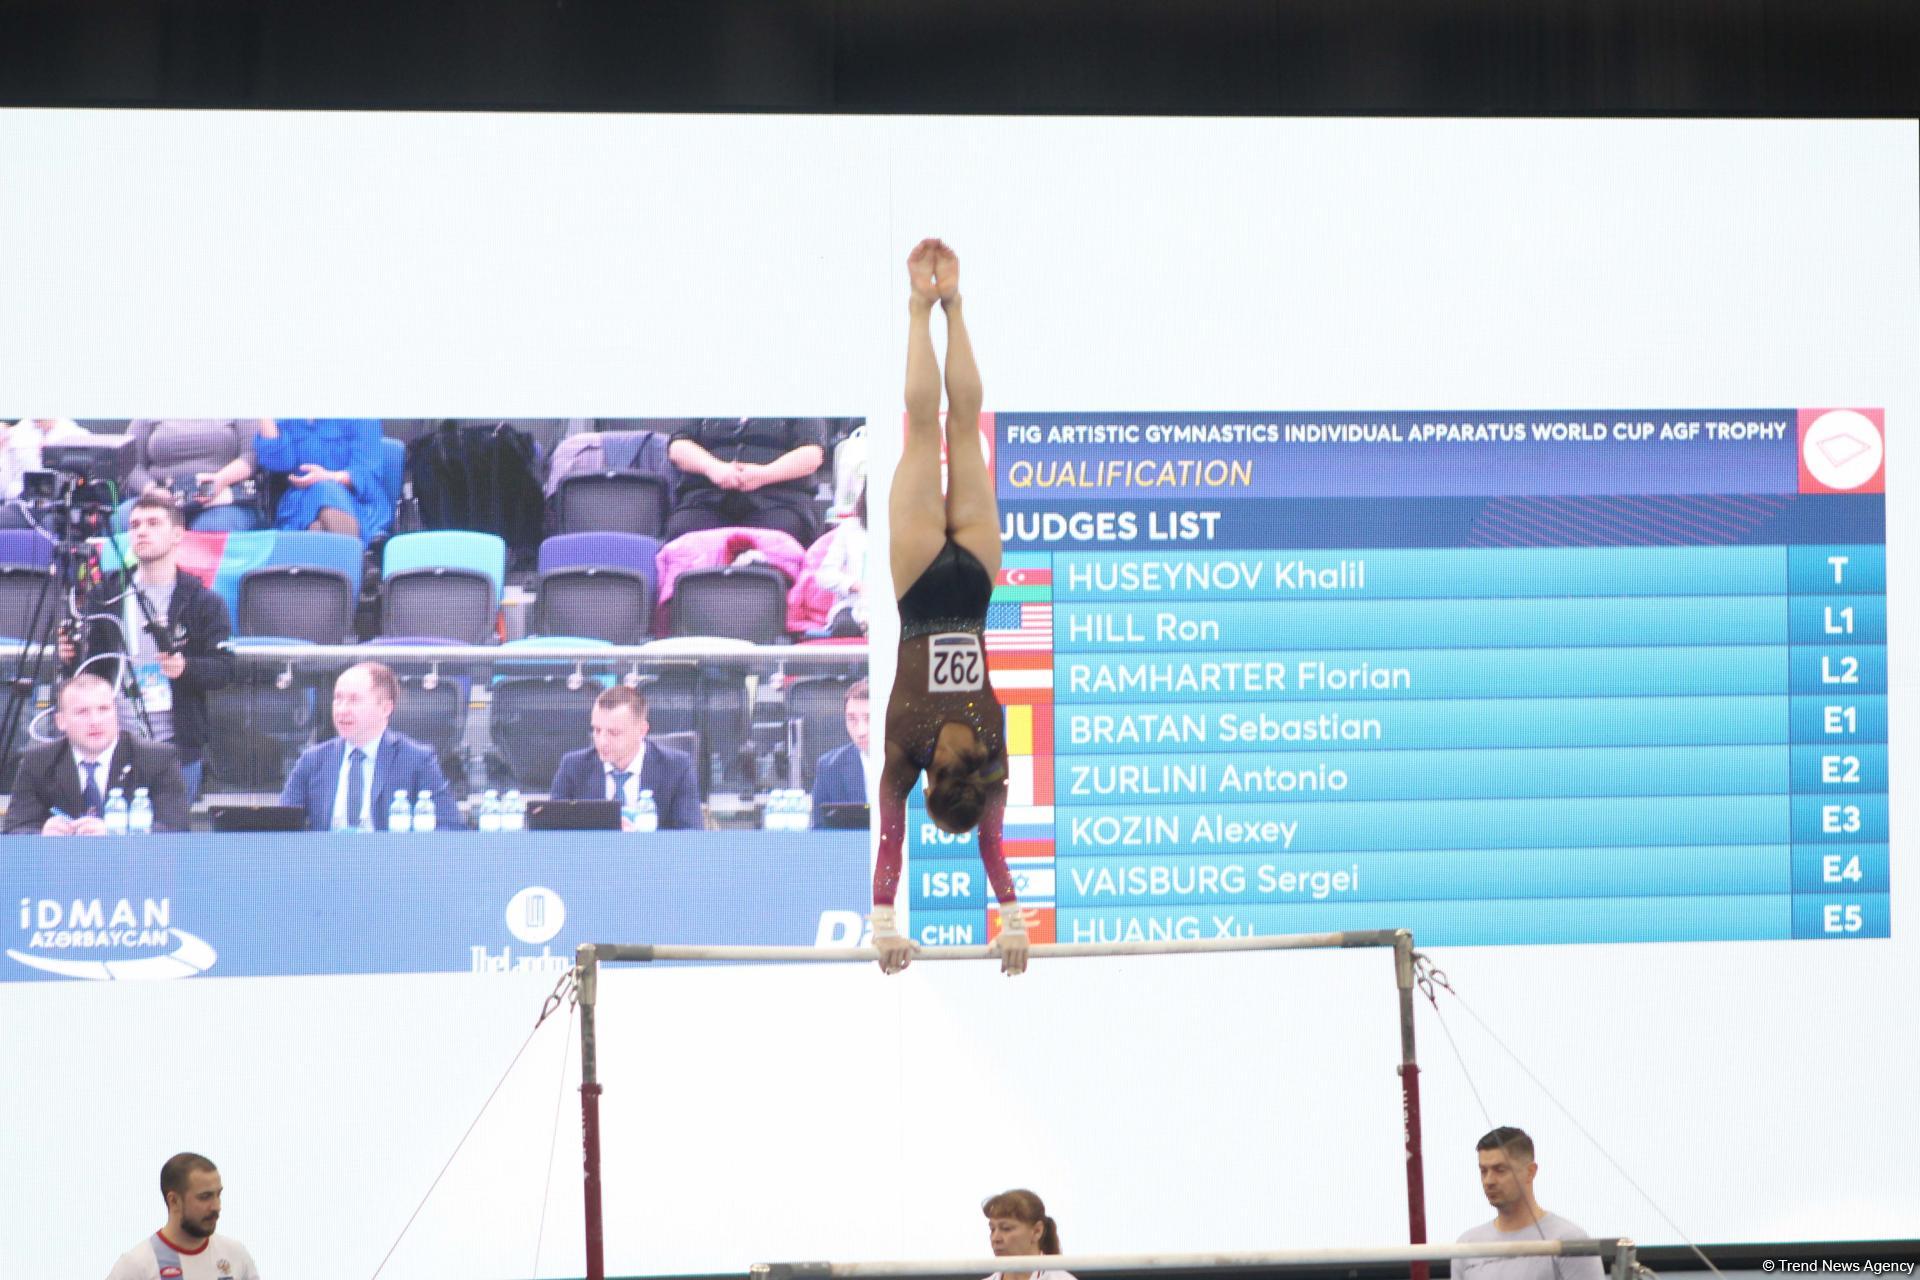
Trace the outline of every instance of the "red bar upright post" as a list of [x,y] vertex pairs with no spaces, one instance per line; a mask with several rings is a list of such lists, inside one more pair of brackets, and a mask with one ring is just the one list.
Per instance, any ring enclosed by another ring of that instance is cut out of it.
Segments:
[[[1403,1098],[1403,1133],[1405,1149],[1410,1244],[1421,1245],[1427,1242],[1422,1135],[1414,1025],[1414,972],[1413,941],[1410,933],[1402,931],[1397,934],[1394,945],[1396,977],[1400,1010],[1402,1060],[1399,1067]],[[1411,1280],[1429,1280],[1430,1266],[1426,1261],[1411,1263]]]
[[602,1090],[597,1078],[595,1010],[597,991],[597,954],[592,944],[582,944],[577,951],[576,986],[580,1011],[582,1066],[581,1102],[583,1127],[584,1199],[586,1261],[586,1280],[605,1280],[603,1220],[602,1214],[599,1100]]

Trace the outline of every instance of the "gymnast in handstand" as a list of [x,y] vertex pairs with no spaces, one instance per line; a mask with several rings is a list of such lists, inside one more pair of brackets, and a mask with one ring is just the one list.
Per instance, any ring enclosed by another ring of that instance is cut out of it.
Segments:
[[[909,963],[914,947],[896,931],[893,906],[900,881],[907,797],[924,771],[927,813],[941,829],[957,835],[977,828],[981,858],[1000,907],[1000,933],[994,945],[1007,975],[1025,971],[1028,939],[1001,845],[1008,782],[1004,714],[988,678],[983,641],[986,612],[1002,553],[996,497],[978,438],[983,389],[963,317],[956,254],[937,238],[917,244],[908,261],[911,286],[905,399],[909,425],[890,497],[890,564],[902,626],[898,660],[886,718],[884,763],[878,786],[882,836],[874,880],[873,933],[883,972],[896,973]],[[948,484],[943,498],[940,475],[940,371],[931,339],[931,313],[936,301],[945,312]]]

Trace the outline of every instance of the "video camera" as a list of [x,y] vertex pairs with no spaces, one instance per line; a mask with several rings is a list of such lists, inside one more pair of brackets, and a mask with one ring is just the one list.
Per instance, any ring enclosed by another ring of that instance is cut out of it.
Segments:
[[43,469],[23,473],[21,498],[57,538],[83,539],[108,533],[116,496],[131,473],[136,455],[136,442],[127,435],[101,435],[85,442],[45,446],[42,451]]

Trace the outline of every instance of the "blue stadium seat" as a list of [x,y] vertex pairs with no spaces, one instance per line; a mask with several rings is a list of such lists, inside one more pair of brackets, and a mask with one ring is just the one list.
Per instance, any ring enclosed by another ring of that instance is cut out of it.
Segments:
[[506,567],[506,543],[497,535],[467,531],[444,530],[404,534],[393,537],[385,544],[382,592],[381,631],[387,635],[443,634],[472,645],[492,641]]
[[383,579],[390,579],[399,573],[422,568],[464,569],[485,575],[492,582],[494,602],[497,608],[506,570],[506,543],[495,534],[456,530],[434,530],[397,535],[386,541],[383,554]]

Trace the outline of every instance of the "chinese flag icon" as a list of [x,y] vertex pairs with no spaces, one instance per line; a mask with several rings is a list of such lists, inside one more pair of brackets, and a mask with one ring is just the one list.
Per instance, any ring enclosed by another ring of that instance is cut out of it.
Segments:
[[[1023,907],[1022,913],[1026,924],[1029,941],[1036,944],[1056,942],[1056,909],[1052,907]],[[999,935],[999,914],[997,908],[990,905],[987,909],[989,943]]]
[[1884,494],[1884,410],[1878,409],[1799,410],[1798,492],[1806,494]]

